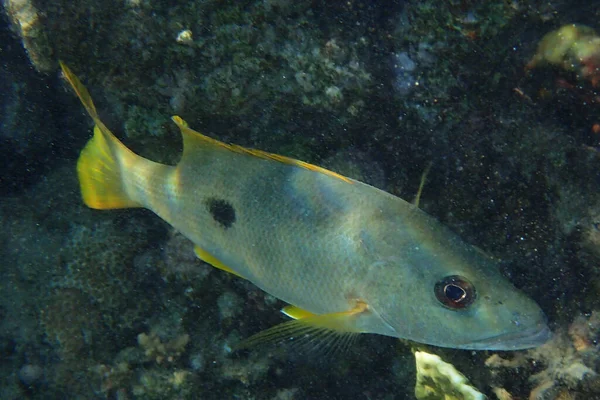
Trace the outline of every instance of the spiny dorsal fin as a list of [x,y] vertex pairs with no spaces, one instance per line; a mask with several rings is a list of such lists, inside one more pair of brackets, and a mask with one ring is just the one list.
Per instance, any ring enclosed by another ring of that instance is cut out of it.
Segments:
[[428,175],[432,165],[432,162],[428,163],[428,164],[421,177],[419,188],[414,200],[413,199],[413,203],[418,209],[421,196],[424,186],[426,182],[427,176]]
[[182,133],[184,144],[184,158],[187,151],[191,151],[199,145],[210,145],[219,147],[237,153],[250,155],[264,159],[280,162],[285,164],[292,165],[309,170],[324,174],[338,179],[350,184],[354,183],[351,179],[330,170],[302,161],[288,157],[263,151],[262,150],[248,149],[238,145],[224,143],[204,135],[190,128],[186,122],[178,116],[173,116],[172,119],[177,125]]

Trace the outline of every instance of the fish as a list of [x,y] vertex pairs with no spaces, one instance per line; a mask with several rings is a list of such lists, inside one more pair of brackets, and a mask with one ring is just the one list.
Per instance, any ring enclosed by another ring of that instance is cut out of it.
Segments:
[[74,73],[61,61],[62,72],[94,122],[93,136],[82,150],[77,162],[77,172],[83,203],[94,209],[146,208],[153,212],[193,242],[196,255],[208,264],[246,280],[288,304],[282,311],[292,319],[247,338],[241,347],[288,338],[313,337],[335,345],[364,333],[377,334],[442,347],[477,350],[518,350],[542,345],[551,335],[544,313],[535,302],[513,286],[499,271],[497,262],[461,239],[448,228],[414,204],[372,186],[315,165],[284,156],[222,142],[195,131],[179,116],[171,117],[183,136],[183,151],[180,161],[173,167],[142,158],[126,147],[101,120],[88,91]]

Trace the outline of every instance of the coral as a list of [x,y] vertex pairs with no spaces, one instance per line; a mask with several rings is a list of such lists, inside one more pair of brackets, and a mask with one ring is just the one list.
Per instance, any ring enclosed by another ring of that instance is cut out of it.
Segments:
[[219,312],[220,317],[222,321],[226,322],[231,320],[239,316],[243,311],[242,307],[245,301],[239,296],[233,292],[227,291],[219,296],[217,300],[217,305]]
[[365,38],[355,37],[352,42],[324,36],[320,31],[310,28],[316,24],[311,14],[302,12],[305,6],[298,1],[297,14],[290,13],[285,20],[278,16],[280,10],[265,9],[263,5],[256,4],[243,12],[238,5],[225,7],[217,12],[213,19],[212,40],[206,40],[199,53],[208,61],[207,66],[193,65],[188,67],[193,74],[203,77],[196,92],[203,94],[196,97],[193,108],[212,114],[235,116],[251,115],[259,113],[264,117],[258,124],[286,120],[295,114],[327,111],[334,111],[338,119],[351,120],[359,115],[365,104],[364,99],[373,90],[371,74],[366,70],[365,50],[369,44]]
[[167,340],[161,340],[157,334],[153,331],[148,334],[144,333],[138,335],[138,348],[131,347],[123,349],[117,354],[112,363],[95,365],[90,369],[94,376],[95,391],[106,396],[127,396],[132,395],[138,398],[159,399],[180,397],[189,398],[191,387],[190,379],[191,371],[180,368],[180,358],[189,342],[189,335],[182,334]]
[[187,398],[191,398],[192,388],[190,381],[191,372],[185,370],[155,367],[143,367],[139,364],[130,364],[126,362],[119,362],[112,365],[100,365],[90,368],[96,376],[95,382],[99,382],[95,388],[96,392],[105,396],[115,396],[119,398],[127,398],[134,395],[135,398],[152,399]]
[[47,37],[47,32],[42,20],[42,15],[38,10],[32,0],[4,0],[4,9],[12,22],[13,28],[21,38],[24,47],[32,63],[38,71],[45,72],[51,72],[55,66],[52,57],[52,49]]
[[[271,136],[273,128],[288,131],[296,125],[294,121],[307,116],[329,128],[310,135],[316,140],[324,131],[332,137],[344,135],[342,127],[350,121],[364,119],[368,104],[367,99],[376,90],[371,69],[370,32],[368,27],[353,20],[343,21],[351,30],[341,26],[326,32],[319,28],[322,15],[313,11],[307,2],[238,2],[223,4],[212,2],[192,2],[170,5],[157,2],[138,1],[76,4],[63,1],[56,2],[40,2],[40,9],[51,23],[44,26],[44,33],[52,37],[51,51],[64,59],[93,86],[100,86],[118,120],[125,121],[125,131],[129,137],[147,144],[149,135],[163,135],[173,128],[167,122],[168,116],[174,112],[201,119],[209,125],[223,123],[224,118],[236,118],[243,134],[254,133],[268,143],[274,140]],[[324,11],[336,15],[335,7],[324,7]],[[252,117],[252,123],[241,121],[240,117]],[[94,20],[94,26],[84,24],[84,20]]]
[[65,288],[54,291],[47,301],[47,305],[40,314],[41,324],[47,339],[53,346],[60,359],[48,369],[47,378],[52,388],[56,390],[67,390],[74,395],[78,394],[85,398],[89,396],[89,387],[86,383],[89,379],[89,368],[93,363],[93,359],[106,357],[114,349],[110,339],[110,335],[103,324],[101,312],[86,294],[76,289],[69,289]]
[[60,355],[63,360],[76,360],[90,357],[93,353],[93,346],[97,346],[106,334],[102,326],[102,317],[99,309],[86,294],[77,289],[66,288],[58,290],[50,297],[47,305],[41,314],[41,320],[48,338],[52,343],[56,343]]
[[498,400],[513,400],[513,396],[505,389],[504,388],[492,387],[492,391]]
[[192,384],[190,386],[189,372],[180,370],[169,371],[163,370],[152,369],[142,371],[137,384],[133,386],[132,394],[137,398],[153,400],[155,399],[159,400],[175,398],[193,398],[192,395],[194,393]]
[[157,364],[161,364],[162,362],[173,363],[180,357],[189,342],[190,338],[188,334],[183,334],[163,343],[156,333],[144,334],[146,333],[140,333],[137,338],[139,346],[144,350],[144,353],[148,360],[154,360]]
[[[73,224],[70,234],[60,250],[58,258],[59,266],[52,281],[47,283],[49,290],[43,301],[45,306],[40,315],[42,329],[60,360],[51,371],[50,381],[57,385],[57,389],[68,387],[85,397],[89,396],[90,386],[83,385],[93,375],[99,375],[90,368],[111,358],[120,345],[114,338],[126,338],[133,334],[135,328],[144,323],[154,308],[152,296],[147,295],[141,296],[136,293],[150,293],[153,287],[143,280],[154,276],[147,270],[141,271],[142,260],[138,260],[149,240],[148,235],[140,230],[141,221],[124,223],[108,220],[104,220],[88,226]],[[142,281],[145,285],[144,292],[139,289]]]
[[[391,45],[394,50],[391,56],[385,61],[390,68],[390,89],[402,106],[398,107],[398,118],[403,126],[410,129],[414,119],[420,125],[436,127],[441,119],[463,120],[472,110],[468,102],[459,102],[453,105],[451,115],[443,113],[444,104],[455,102],[454,95],[468,81],[470,85],[477,86],[483,91],[493,91],[494,82],[487,81],[487,85],[477,85],[481,74],[475,69],[461,68],[461,72],[470,76],[458,76],[450,60],[458,58],[464,66],[478,64],[471,56],[481,41],[491,40],[507,28],[520,11],[507,3],[479,2],[469,2],[458,5],[451,2],[436,4],[426,1],[413,3],[398,14],[394,22]],[[502,57],[492,50],[493,57]]]
[[180,114],[185,112],[186,105],[196,94],[197,87],[194,84],[194,78],[188,70],[183,69],[174,71],[172,74],[167,74],[157,80],[158,89],[159,93],[169,98],[169,104],[173,112]]
[[110,329],[121,330],[131,328],[143,321],[144,316],[149,314],[151,297],[139,297],[135,302],[131,302],[130,298],[144,278],[137,273],[134,262],[137,256],[144,250],[149,238],[133,220],[124,226],[118,226],[117,222],[108,220],[99,222],[94,225],[87,225],[74,226],[67,242],[61,250],[60,258],[65,270],[53,283],[54,288],[75,289],[88,296],[90,300],[102,314],[102,320]]
[[169,239],[165,242],[162,252],[162,262],[159,267],[164,278],[170,281],[175,280],[182,282],[192,282],[196,285],[200,286],[208,276],[213,268],[199,260],[193,250],[194,244],[179,232],[172,230],[169,235]]
[[[563,227],[562,228],[565,233],[574,236],[578,242],[578,248],[581,259],[588,260],[590,264],[595,264],[600,258],[600,198],[589,196],[582,197],[576,193],[565,193],[564,199],[561,199],[560,208],[556,208],[561,211],[558,216]],[[600,271],[593,267],[590,275],[595,277],[589,280],[600,286]]]
[[597,350],[600,337],[600,312],[594,311],[588,317],[581,315],[577,316],[568,329],[568,334],[576,351],[580,353],[587,352],[593,352]]
[[169,123],[169,118],[166,116],[159,113],[152,112],[145,108],[134,105],[127,107],[126,116],[124,124],[124,128],[127,135],[129,138],[143,137],[147,135],[160,136],[164,135],[165,130],[164,126]]
[[[529,370],[528,383],[532,386],[529,396],[530,400],[539,400],[551,398],[558,398],[564,393],[578,389],[585,391],[583,383],[597,380],[598,375],[596,371],[599,366],[597,337],[600,333],[599,313],[595,312],[589,317],[578,316],[568,328],[568,333],[564,331],[557,332],[552,339],[541,347],[522,353],[517,353],[513,359],[504,359],[495,353],[486,360],[486,365],[496,372],[495,380],[499,369],[519,369],[519,375],[524,376],[524,371],[534,366],[535,370]],[[499,389],[502,385],[496,385]]]
[[578,24],[568,24],[545,35],[540,42],[536,53],[527,65],[528,69],[536,68],[547,64],[554,65],[567,71],[573,71],[581,79],[589,80],[595,86],[600,80],[598,69],[600,65],[600,37],[592,28]]
[[106,395],[112,393],[125,393],[130,385],[133,378],[134,372],[131,367],[127,362],[119,362],[111,366],[103,364],[97,365],[91,368],[91,371],[98,377],[93,382],[98,386],[94,389],[98,392]]
[[269,362],[267,358],[257,355],[251,355],[251,357],[247,359],[224,359],[221,366],[220,372],[224,379],[238,381],[247,386],[254,384],[264,378],[269,369]]
[[419,400],[484,400],[486,397],[476,389],[469,385],[467,378],[463,375],[451,364],[444,362],[439,356],[421,351],[416,351],[415,355],[417,375],[415,389],[415,397]]

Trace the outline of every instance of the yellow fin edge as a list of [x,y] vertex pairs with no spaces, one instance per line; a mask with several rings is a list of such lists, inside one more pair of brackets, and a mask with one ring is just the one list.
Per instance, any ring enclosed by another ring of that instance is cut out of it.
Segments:
[[189,126],[180,116],[174,116],[170,119],[179,127],[183,135],[191,135],[210,144],[215,145],[240,154],[245,154],[268,160],[275,161],[320,173],[343,181],[350,184],[354,184],[354,181],[342,175],[324,168],[302,161],[288,157],[260,150],[250,149],[237,145],[224,143],[193,130]]
[[314,344],[328,346],[348,343],[354,337],[363,332],[356,324],[356,318],[368,311],[368,305],[362,301],[357,301],[356,306],[350,310],[340,312],[317,315],[294,306],[288,306],[283,309],[291,313],[292,318],[298,317],[298,319],[282,323],[260,332],[242,341],[233,348],[237,350],[271,342],[281,342],[287,340],[293,340],[299,342],[307,341]]
[[317,316],[315,314],[300,308],[292,305],[289,305],[282,308],[281,312],[287,316],[296,320],[301,319]]
[[197,257],[203,261],[211,265],[216,268],[232,274],[244,279],[240,274],[228,267],[215,257],[213,255],[196,245],[194,248],[194,251]]

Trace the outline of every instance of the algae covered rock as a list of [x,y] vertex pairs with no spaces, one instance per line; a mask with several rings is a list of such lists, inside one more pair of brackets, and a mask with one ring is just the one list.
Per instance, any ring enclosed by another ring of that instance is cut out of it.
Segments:
[[12,27],[22,40],[23,46],[25,48],[32,63],[39,72],[49,72],[53,70],[54,64],[52,57],[52,49],[48,40],[47,33],[47,26],[45,26],[42,15],[34,4],[34,0],[4,0],[3,4],[6,13],[9,17],[12,23]]
[[472,386],[470,386],[467,378],[463,375],[451,364],[444,362],[439,356],[421,351],[417,351],[415,354],[417,373],[415,391],[415,395],[418,400],[483,400],[488,398]]

